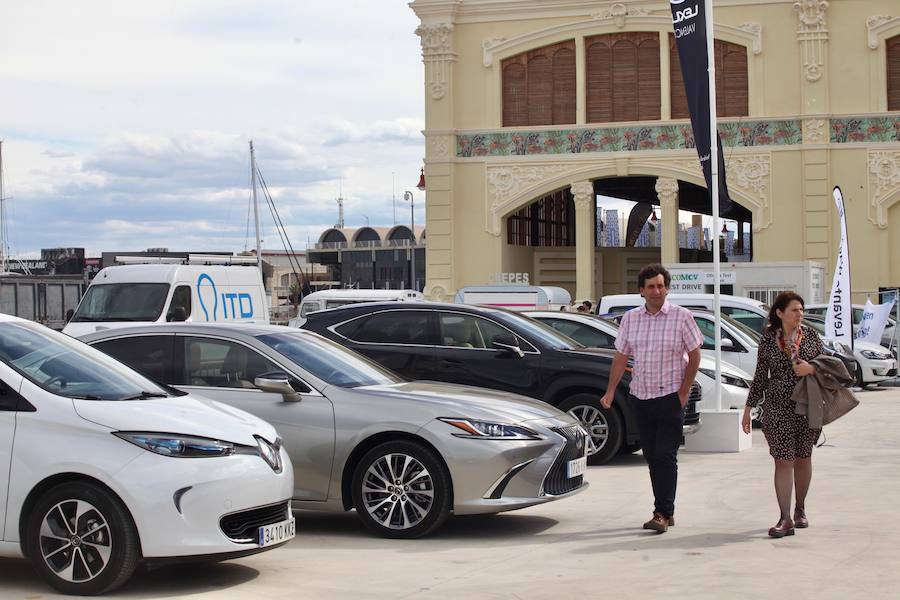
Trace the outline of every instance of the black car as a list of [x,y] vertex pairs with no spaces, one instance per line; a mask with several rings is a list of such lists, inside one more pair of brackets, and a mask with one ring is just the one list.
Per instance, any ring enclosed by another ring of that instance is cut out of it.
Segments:
[[[612,358],[608,350],[588,349],[550,327],[521,314],[500,309],[454,304],[421,302],[405,303],[388,302],[350,305],[309,314],[303,328],[316,332],[358,352],[409,379],[432,380],[470,385],[512,392],[543,400],[579,418],[592,437],[591,464],[602,464],[620,451],[633,452],[641,447],[633,407],[626,394],[630,376],[626,372],[611,410],[604,409],[599,403],[607,385]],[[700,421],[695,402],[700,400],[700,386],[694,383],[685,419],[687,431],[695,429]]]

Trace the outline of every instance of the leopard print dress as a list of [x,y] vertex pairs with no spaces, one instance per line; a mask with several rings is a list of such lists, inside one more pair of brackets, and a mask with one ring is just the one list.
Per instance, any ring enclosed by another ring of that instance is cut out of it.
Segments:
[[[806,416],[795,414],[795,403],[790,399],[799,377],[794,374],[791,362],[779,346],[775,331],[769,330],[763,335],[758,348],[757,368],[748,396],[747,405],[753,407],[762,403],[762,420],[763,430],[772,458],[786,460],[809,458],[813,449],[822,429],[811,429]],[[816,331],[802,325],[802,336],[798,356],[807,362],[823,353],[823,344]]]

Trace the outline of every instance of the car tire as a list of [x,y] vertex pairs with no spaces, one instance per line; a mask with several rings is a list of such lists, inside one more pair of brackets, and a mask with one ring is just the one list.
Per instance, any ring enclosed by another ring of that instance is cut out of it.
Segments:
[[[352,492],[353,504],[359,517],[370,530],[386,538],[414,539],[427,535],[442,525],[447,518],[451,509],[452,483],[446,467],[433,450],[421,443],[404,440],[380,444],[366,453],[355,468],[352,481]],[[391,473],[395,476],[391,484],[386,485]]]
[[562,402],[558,408],[578,419],[590,435],[592,441],[588,457],[588,464],[595,465],[604,464],[613,458],[619,451],[624,439],[624,428],[622,420],[616,408],[604,409],[600,403],[601,396],[592,394],[576,394]]
[[81,595],[99,595],[113,590],[124,584],[132,575],[141,557],[139,537],[130,515],[119,499],[101,486],[87,482],[71,482],[58,485],[45,492],[36,502],[27,518],[25,531],[26,553],[36,571],[51,585],[64,594]]
[[858,361],[856,364],[854,386],[861,388],[865,388],[866,384],[864,381],[862,367]]

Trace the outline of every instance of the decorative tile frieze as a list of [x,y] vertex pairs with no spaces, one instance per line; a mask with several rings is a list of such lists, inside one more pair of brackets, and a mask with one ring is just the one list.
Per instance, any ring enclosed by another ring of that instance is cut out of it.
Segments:
[[900,115],[880,117],[843,117],[830,119],[830,141],[837,144],[848,143],[900,142]]

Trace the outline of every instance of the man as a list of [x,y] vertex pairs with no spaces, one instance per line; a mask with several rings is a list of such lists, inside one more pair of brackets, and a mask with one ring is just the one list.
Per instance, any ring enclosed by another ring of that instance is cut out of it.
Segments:
[[582,313],[583,312],[589,314],[592,312],[592,302],[588,300],[586,300],[582,302],[581,306],[583,309]]
[[633,372],[629,391],[636,409],[637,421],[643,453],[649,469],[655,501],[653,516],[642,528],[664,533],[674,523],[674,508],[677,480],[677,452],[681,442],[685,406],[700,362],[703,338],[691,314],[687,309],[668,303],[666,299],[671,279],[669,272],[661,265],[653,264],[643,268],[638,275],[638,286],[646,305],[628,311],[623,317],[615,344],[616,350],[606,393],[601,400],[602,407],[609,409],[613,403],[615,390],[625,370],[629,356],[633,357]]

